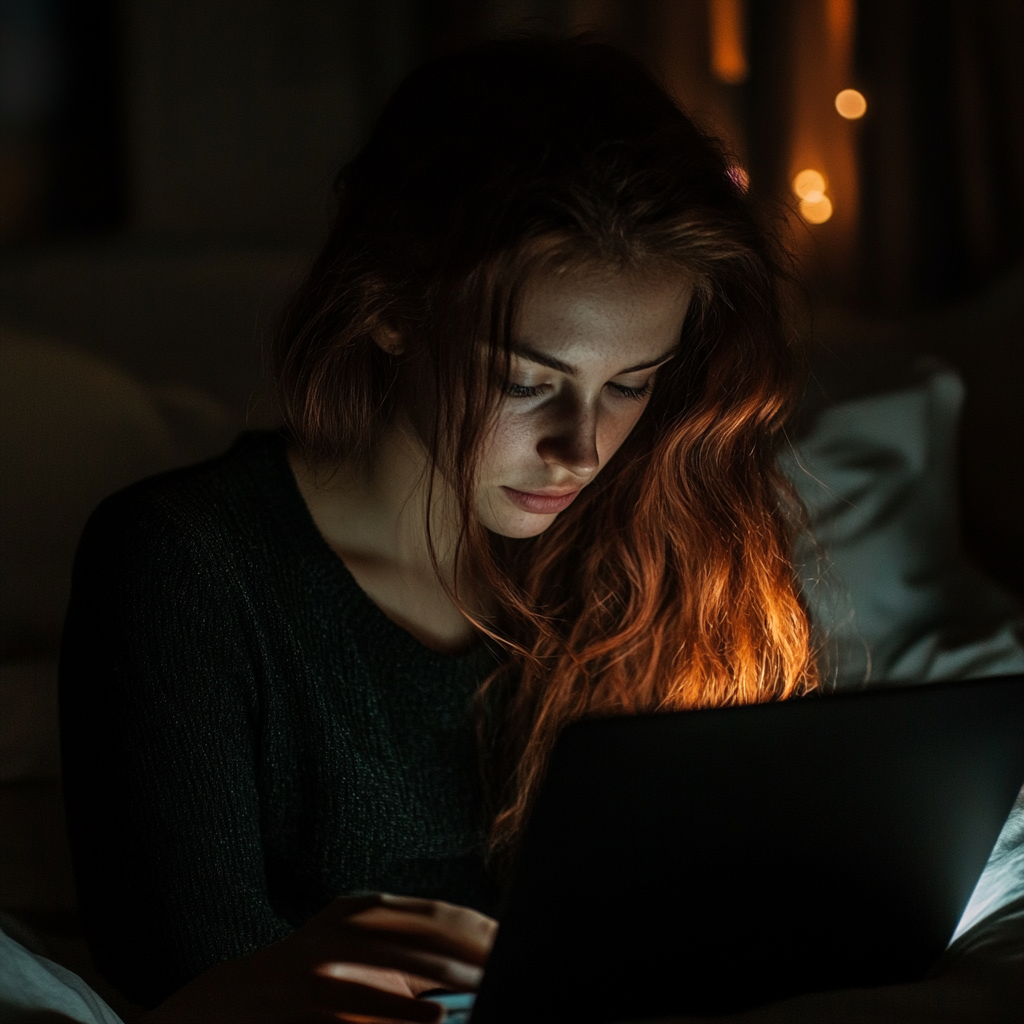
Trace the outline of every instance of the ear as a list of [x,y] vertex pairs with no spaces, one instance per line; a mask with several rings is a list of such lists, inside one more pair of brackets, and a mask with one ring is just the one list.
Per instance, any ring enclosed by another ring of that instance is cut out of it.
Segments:
[[374,342],[384,351],[393,357],[402,355],[405,350],[405,343],[400,333],[392,325],[384,323],[373,329],[372,336]]

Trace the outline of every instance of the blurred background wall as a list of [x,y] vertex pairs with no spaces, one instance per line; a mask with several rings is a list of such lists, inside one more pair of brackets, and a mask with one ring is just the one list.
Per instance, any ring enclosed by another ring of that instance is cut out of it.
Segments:
[[961,448],[965,538],[970,549],[1000,580],[1024,593],[1024,546],[1019,525],[1024,494],[1024,61],[1024,3],[1007,0],[0,0],[0,319],[5,331],[60,339],[115,361],[148,381],[192,383],[226,402],[240,427],[274,422],[260,367],[274,315],[323,236],[331,213],[330,183],[339,165],[354,152],[396,81],[425,58],[483,38],[526,30],[563,33],[591,30],[643,58],[681,103],[724,140],[752,193],[773,204],[799,259],[809,305],[804,331],[812,363],[827,362],[819,377],[837,393],[880,386],[889,366],[927,351],[956,364],[969,387]]

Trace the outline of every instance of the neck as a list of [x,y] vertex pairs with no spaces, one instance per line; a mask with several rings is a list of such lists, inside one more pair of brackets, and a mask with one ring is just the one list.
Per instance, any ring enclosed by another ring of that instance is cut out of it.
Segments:
[[409,421],[399,416],[385,431],[368,465],[361,467],[345,462],[330,470],[315,470],[303,462],[295,452],[290,455],[291,464],[313,517],[328,542],[341,556],[391,565],[404,575],[423,578],[436,577],[428,549],[426,525],[427,497],[433,473],[433,493],[431,503],[431,533],[440,570],[449,582],[452,578],[456,532],[455,497],[451,487],[433,467],[427,451]]

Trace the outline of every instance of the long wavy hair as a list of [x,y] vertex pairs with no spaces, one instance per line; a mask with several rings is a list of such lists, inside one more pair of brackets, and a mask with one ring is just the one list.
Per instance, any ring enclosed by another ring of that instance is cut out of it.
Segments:
[[[338,177],[338,216],[323,250],[286,311],[275,349],[276,382],[286,429],[310,463],[329,466],[343,459],[367,461],[394,411],[397,364],[373,339],[376,331],[394,332],[429,356],[438,393],[436,423],[426,443],[433,466],[452,486],[459,502],[458,563],[497,600],[493,619],[473,614],[453,583],[445,584],[465,616],[506,649],[507,658],[482,686],[478,705],[482,762],[492,805],[491,850],[514,850],[558,732],[579,716],[703,707],[781,699],[817,685],[808,619],[789,557],[800,508],[776,466],[776,447],[793,388],[793,356],[783,300],[786,260],[738,186],[723,148],[680,110],[640,64],[610,46],[590,41],[530,39],[487,43],[431,62],[409,76],[390,99],[364,148]],[[504,392],[518,308],[531,275],[580,268],[643,275],[686,274],[695,285],[678,355],[659,372],[649,403],[631,434],[598,476],[542,535],[516,540],[490,534],[471,513],[478,452]]]

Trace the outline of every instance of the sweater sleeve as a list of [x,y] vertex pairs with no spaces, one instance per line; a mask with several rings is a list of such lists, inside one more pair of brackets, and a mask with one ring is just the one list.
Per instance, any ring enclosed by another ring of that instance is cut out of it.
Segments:
[[255,728],[259,712],[251,629],[246,629],[246,596],[232,567],[230,537],[218,545],[215,518],[136,498],[131,491],[107,500],[93,515],[80,541],[62,647],[60,688],[63,771],[69,835],[84,926],[100,970],[131,999],[149,1007],[161,1001],[188,980],[217,963],[239,957],[284,936],[291,930],[274,912],[268,899],[261,840]]

